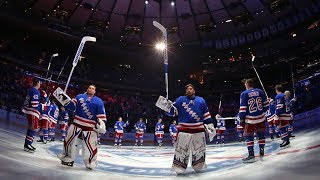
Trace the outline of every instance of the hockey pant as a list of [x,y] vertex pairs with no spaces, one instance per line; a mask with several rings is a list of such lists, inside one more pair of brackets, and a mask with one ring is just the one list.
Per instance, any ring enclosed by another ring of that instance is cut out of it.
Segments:
[[206,141],[205,134],[204,132],[196,133],[193,134],[189,133],[179,132],[178,135],[176,143],[173,162],[172,167],[173,170],[178,174],[184,173],[186,170],[188,165],[190,153],[191,153],[192,159],[192,168],[197,172],[205,168],[206,168],[205,160],[206,154]]
[[38,128],[39,119],[38,117],[33,115],[28,114],[26,115],[28,122],[28,129],[26,134],[25,143],[26,144],[31,145],[34,139],[35,134],[38,130],[39,126]]
[[[96,165],[98,148],[97,137],[98,137],[97,132],[93,131],[82,131],[82,129],[71,124],[67,132],[67,134],[66,138],[64,142],[64,151],[63,153],[64,157],[60,158],[62,161],[67,162],[72,162],[75,160],[78,153],[79,140],[83,141],[82,142],[81,144],[82,148],[82,152],[83,160],[86,166],[92,168]],[[80,139],[78,138],[79,134],[80,135]]]

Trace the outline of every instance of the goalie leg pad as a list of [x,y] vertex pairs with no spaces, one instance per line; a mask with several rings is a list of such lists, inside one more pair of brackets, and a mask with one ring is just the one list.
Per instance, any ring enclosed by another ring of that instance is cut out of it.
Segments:
[[205,133],[203,132],[199,133],[197,133],[193,134],[190,146],[192,157],[192,168],[196,171],[198,172],[206,168],[205,160],[206,156],[206,142]]
[[180,132],[178,135],[175,148],[174,157],[172,167],[173,170],[178,174],[184,173],[186,170],[188,165],[190,152],[190,145],[192,138],[192,134],[188,133]]
[[85,164],[88,169],[93,169],[93,168],[96,164],[97,159],[98,145],[97,139],[98,135],[97,132],[93,131],[83,131],[83,137],[82,148],[82,152],[83,160]]
[[77,145],[78,143],[78,137],[81,132],[82,132],[81,128],[79,128],[75,126],[73,124],[69,127],[68,131],[67,136],[64,142],[64,150],[63,155],[59,157],[61,161],[68,162],[70,162],[74,161],[78,153],[77,151],[78,151]]

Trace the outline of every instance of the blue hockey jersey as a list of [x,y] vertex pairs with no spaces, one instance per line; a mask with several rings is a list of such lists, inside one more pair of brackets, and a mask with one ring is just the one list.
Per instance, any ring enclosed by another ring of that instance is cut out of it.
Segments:
[[171,134],[176,134],[178,131],[177,126],[175,124],[171,124],[169,128],[170,135]]
[[49,118],[51,122],[56,124],[58,120],[59,116],[59,109],[57,105],[56,104],[52,104],[51,103],[50,108]]
[[35,116],[35,117],[39,118],[41,109],[40,100],[40,92],[35,88],[33,87],[29,89],[25,100],[24,102],[24,106],[22,110],[23,113]]
[[62,111],[60,114],[60,119],[59,124],[68,124],[69,116],[69,115],[68,111]]
[[266,113],[266,117],[268,122],[270,122],[274,120],[275,115],[276,105],[274,104],[276,104],[274,101],[269,104],[269,108]]
[[101,99],[95,96],[91,97],[91,98],[86,94],[78,94],[72,101],[67,107],[70,111],[75,111],[74,123],[84,127],[94,128],[98,119],[100,119],[106,121],[106,117],[104,105]]
[[276,107],[275,114],[278,116],[279,120],[291,120],[291,112],[290,108],[291,110],[290,104],[286,102],[285,97],[286,96],[282,93],[278,94],[275,98],[276,103]]
[[141,134],[143,134],[146,130],[146,126],[144,122],[139,122],[139,121],[135,124],[134,128],[135,126],[136,133]]
[[123,133],[124,127],[126,127],[128,123],[124,123],[123,121],[116,121],[115,125],[114,126],[115,131],[118,133]]
[[164,130],[164,125],[161,123],[157,122],[155,128],[155,132],[158,133],[162,133],[163,134],[164,133],[163,128]]
[[191,133],[204,132],[204,128],[203,123],[212,123],[212,119],[209,111],[203,98],[195,95],[194,99],[190,99],[186,96],[181,96],[177,98],[173,104],[174,107],[171,109],[170,113],[166,113],[170,116],[176,116],[177,114],[179,123],[177,127],[177,128],[179,132],[184,132]]
[[241,121],[244,119],[245,123],[252,124],[256,124],[265,121],[266,117],[265,116],[265,112],[268,110],[269,104],[266,97],[265,93],[261,90],[257,88],[253,88],[242,92],[240,96],[240,100],[239,117]]

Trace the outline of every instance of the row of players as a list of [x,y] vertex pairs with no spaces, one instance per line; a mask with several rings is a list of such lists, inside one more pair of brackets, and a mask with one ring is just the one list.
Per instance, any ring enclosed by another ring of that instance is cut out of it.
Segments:
[[[285,113],[286,114],[286,118],[285,118],[288,122],[289,123],[287,129],[287,135],[285,134],[282,136],[289,136],[287,137],[292,138],[296,137],[292,134],[293,130],[293,111],[294,103],[296,102],[296,98],[295,96],[292,100],[290,97],[291,95],[290,91],[286,91],[282,94],[283,90],[282,86],[277,86],[276,91],[277,95],[273,101],[273,99],[269,99],[269,108],[266,113],[265,115],[267,120],[266,122],[269,128],[269,133],[271,140],[274,140],[276,136],[276,138],[280,138],[281,132],[280,134],[280,130],[279,121],[278,120],[281,115]],[[225,120],[221,117],[222,116],[218,114],[216,115],[217,123],[216,131],[217,135],[217,140],[216,144],[224,144],[224,132],[226,131]],[[239,142],[241,142],[245,141],[243,134],[244,133],[244,129],[240,122],[239,115],[236,115],[236,118],[235,122],[237,133],[239,138]],[[258,139],[257,135],[258,134],[254,133],[254,137]],[[287,142],[285,146],[289,146],[289,141],[288,143]]]
[[[40,91],[41,114],[39,117],[39,123],[38,127],[40,128],[39,132],[40,140],[37,141],[45,144],[49,141],[55,141],[55,128],[57,121],[60,127],[62,137],[61,141],[64,141],[66,134],[69,116],[64,107],[61,107],[61,112],[59,117],[59,109],[55,102],[53,99],[50,101],[45,91]],[[274,140],[274,134],[278,139],[280,136],[279,127],[275,124],[276,106],[276,102],[271,99],[269,99],[270,104],[266,114],[267,121],[269,126],[269,133],[272,140]],[[122,140],[124,127],[125,127],[129,124],[128,120],[125,124],[122,120],[122,117],[119,117],[114,126],[115,132],[115,142],[114,146],[121,147]],[[135,139],[136,137],[135,146],[139,145],[142,146],[143,144],[143,137],[146,130],[146,126],[141,117],[134,127],[136,131]],[[217,133],[217,139],[216,144],[224,144],[224,132],[226,131],[225,120],[220,120],[221,116],[218,114],[216,115],[217,123],[216,131]],[[160,117],[155,127],[155,133],[157,140],[158,146],[161,147],[164,133],[164,126]],[[286,112],[290,114],[292,119],[292,110],[295,99],[290,99],[290,92],[286,90],[284,94],[285,102]],[[240,142],[244,141],[243,134],[244,130],[240,123],[239,118],[236,118],[235,122],[236,128]],[[176,121],[174,121],[170,126],[169,130],[173,146],[176,139],[177,133]],[[288,128],[288,133],[289,137],[295,137],[291,134],[293,130],[292,120]],[[30,141],[31,137],[27,135],[26,141]],[[24,112],[29,110],[23,109]]]

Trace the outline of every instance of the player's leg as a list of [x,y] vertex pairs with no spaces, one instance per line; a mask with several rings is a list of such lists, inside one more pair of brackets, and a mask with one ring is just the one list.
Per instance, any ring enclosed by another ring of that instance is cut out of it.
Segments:
[[173,162],[172,167],[173,170],[178,174],[184,173],[187,168],[188,162],[189,162],[190,150],[190,144],[192,136],[193,135],[189,133],[179,132],[177,137],[175,149]]
[[265,139],[265,122],[260,122],[262,123],[258,123],[256,126],[256,129],[258,138],[259,150],[260,159],[262,160],[264,156]]
[[217,134],[216,137],[217,135],[217,140],[216,144],[220,144],[221,142],[220,143],[221,135],[221,131],[219,130],[217,130]]
[[254,148],[254,136],[255,124],[247,124],[246,122],[244,129],[244,136],[246,140],[247,150],[248,148],[248,155],[249,153],[248,157],[244,158],[243,157],[243,162],[246,163],[251,163],[255,161],[254,151],[253,146]]
[[205,160],[206,154],[206,144],[205,133],[203,132],[199,133],[197,133],[193,134],[192,139],[190,145],[191,152],[192,156],[192,168],[196,171],[198,172],[206,168]]
[[52,122],[51,125],[51,137],[52,135],[51,140],[51,141],[55,141],[55,129],[56,123]]
[[36,131],[37,133],[38,127],[38,117],[31,115],[28,114],[27,116],[28,124],[28,129],[27,131],[24,145],[24,149],[25,151],[33,153],[36,149],[36,148],[32,146],[32,145],[34,138]]
[[283,140],[283,141],[280,145],[281,148],[285,148],[290,147],[290,144],[288,132],[288,128],[287,128],[289,124],[288,121],[284,120],[281,120],[280,123],[279,127],[280,127],[281,140]]
[[135,146],[137,146],[138,145],[139,135],[137,132],[135,135],[136,140],[135,141]]
[[143,136],[144,138],[144,133],[143,133],[141,134],[140,135],[140,146],[143,146],[143,141],[144,143]]
[[226,131],[222,130],[221,129],[220,141],[221,139],[221,144],[224,145],[224,132]]
[[98,133],[94,131],[82,131],[83,135],[82,150],[83,160],[87,169],[92,170],[96,165],[97,156],[98,148],[97,144],[98,145],[97,141]]
[[66,134],[67,124],[60,124],[61,135],[62,137],[61,136],[61,141],[65,141],[64,140],[66,136]]
[[78,151],[77,147],[78,143],[78,137],[81,133],[81,128],[79,128],[71,124],[67,132],[67,134],[66,138],[64,142],[64,149],[63,153],[59,154],[58,157],[63,165],[72,166],[73,166],[73,163],[77,155]]
[[49,121],[47,120],[43,120],[42,125],[44,137],[43,138],[43,143],[46,144],[48,140],[48,132],[49,134],[48,130],[49,126]]
[[43,127],[43,121],[44,121],[46,120],[39,119],[39,128],[40,126],[39,131],[39,137],[40,139],[36,141],[39,142],[43,142],[43,140],[44,132],[42,131],[44,131],[42,125]]
[[122,141],[123,133],[119,133],[119,139],[118,137],[119,147],[123,146],[122,145]]
[[119,134],[117,131],[115,134],[114,146],[118,146]]
[[293,130],[293,120],[292,120],[289,122],[288,131],[289,138],[293,138],[296,137],[292,134]]

